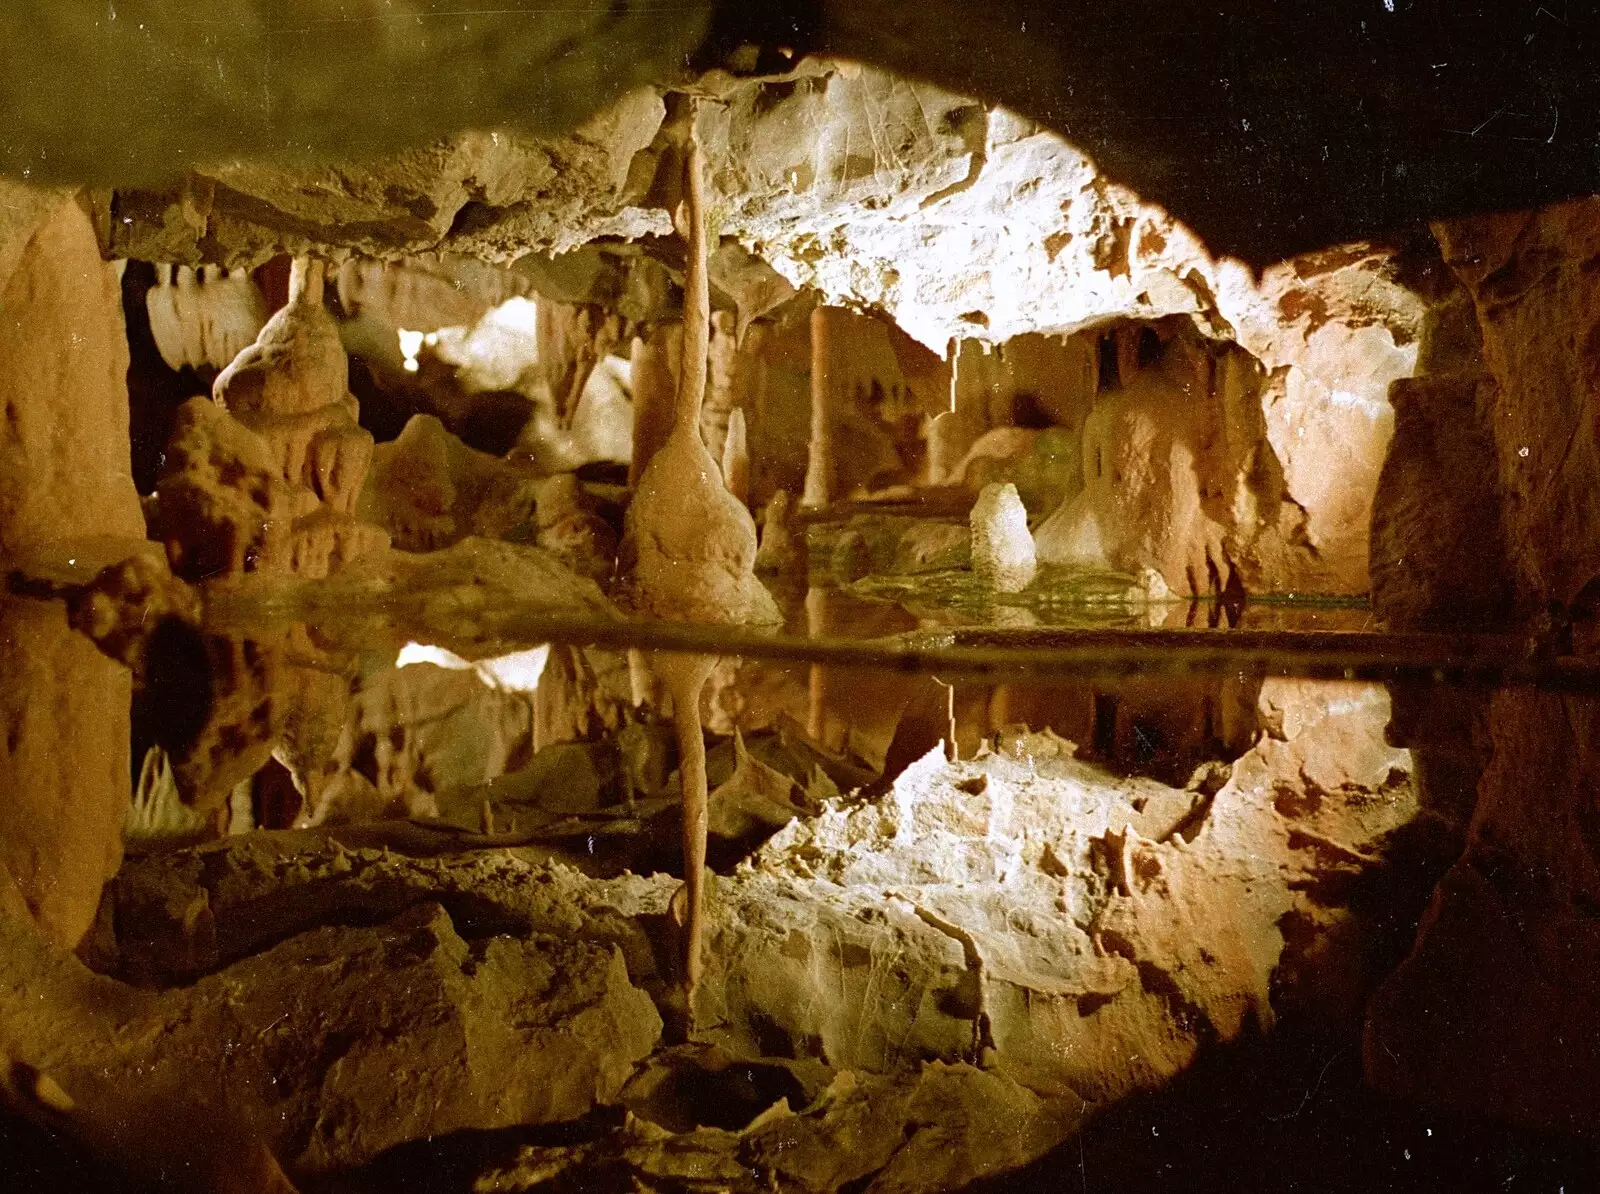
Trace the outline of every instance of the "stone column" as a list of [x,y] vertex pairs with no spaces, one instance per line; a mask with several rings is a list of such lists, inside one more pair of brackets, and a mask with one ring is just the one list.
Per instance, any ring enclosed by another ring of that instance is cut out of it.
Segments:
[[833,441],[833,403],[830,352],[834,314],[830,308],[818,306],[811,314],[811,371],[812,414],[810,446],[802,505],[809,507],[824,507],[832,500],[834,464]]

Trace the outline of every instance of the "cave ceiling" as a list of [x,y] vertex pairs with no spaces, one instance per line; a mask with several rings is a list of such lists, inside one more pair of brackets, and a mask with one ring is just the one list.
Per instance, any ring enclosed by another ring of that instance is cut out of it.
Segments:
[[[245,258],[296,240],[391,255],[433,249],[510,259],[519,251],[559,252],[595,238],[625,240],[668,232],[666,213],[652,203],[649,155],[664,95],[684,86],[726,94],[738,73],[768,73],[807,53],[853,60],[1034,120],[1089,156],[1102,175],[1173,214],[1214,254],[1261,265],[1326,245],[1394,235],[1427,219],[1534,205],[1600,189],[1593,16],[1580,5],[1399,0],[1129,5],[1002,0],[979,6],[932,0],[914,5],[877,0],[663,5],[646,0],[547,4],[510,0],[485,11],[441,0],[208,0],[179,7],[147,1],[29,0],[0,11],[1,86],[10,120],[0,143],[0,170],[36,182],[114,187],[122,250],[177,260]],[[952,104],[931,140],[972,138],[972,114]],[[749,212],[731,212],[735,235],[758,238]]]

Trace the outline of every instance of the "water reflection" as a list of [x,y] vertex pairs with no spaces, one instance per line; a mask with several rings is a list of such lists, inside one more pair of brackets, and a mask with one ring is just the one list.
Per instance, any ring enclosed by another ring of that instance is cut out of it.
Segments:
[[[901,1107],[915,1058],[949,1064],[925,1094],[946,1108],[1021,1100],[1044,1140],[1070,1131],[1082,1113],[1075,1083],[1094,1077],[1111,1100],[1187,1066],[1202,1041],[1262,1029],[1281,1008],[1357,1024],[1365,991],[1406,946],[1391,908],[1414,908],[1459,847],[1462,809],[1428,806],[1409,753],[1386,743],[1389,681],[1409,695],[1514,681],[1561,689],[1593,686],[1592,668],[1502,639],[1378,634],[1356,604],[1293,599],[1226,606],[1156,599],[1132,577],[1048,572],[1015,599],[975,593],[960,568],[850,576],[828,567],[778,591],[787,621],[775,634],[630,621],[518,596],[478,563],[464,578],[231,590],[202,609],[134,568],[118,586],[7,600],[1,625],[9,687],[0,780],[49,804],[0,807],[8,896],[105,974],[155,989],[171,1017],[233,982],[233,966],[282,975],[260,1023],[323,997],[309,934],[343,933],[329,957],[447,956],[503,961],[489,942],[575,938],[619,951],[616,974],[672,1016],[677,953],[672,895],[682,870],[672,709],[630,666],[629,654],[674,647],[722,656],[701,702],[708,743],[712,951],[695,1045],[654,1051],[638,1082],[724,1073],[730,1056],[760,1056],[817,1100],[839,1073],[861,1071],[863,1107]],[[302,1081],[271,1033],[244,1047],[284,1084]],[[619,1144],[597,1126],[567,1167]],[[712,1170],[725,1147],[679,1123]],[[1163,1044],[1134,1065],[1123,1049],[1129,1032]],[[898,1133],[896,1114],[861,1111],[876,1128]],[[102,898],[126,840],[131,859]]]

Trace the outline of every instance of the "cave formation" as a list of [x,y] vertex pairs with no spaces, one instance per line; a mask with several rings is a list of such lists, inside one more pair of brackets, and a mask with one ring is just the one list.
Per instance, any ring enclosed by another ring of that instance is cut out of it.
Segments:
[[1219,7],[851,2],[406,6],[208,2],[184,8],[17,3],[0,14],[10,128],[0,144],[0,657],[0,1184],[9,1189],[918,1192],[1015,1189],[1584,1187],[1600,1169],[1600,856],[1590,730],[1600,726],[1600,439],[1588,409],[1600,385],[1600,196],[1588,16],[1561,5],[1450,10],[1432,0]]

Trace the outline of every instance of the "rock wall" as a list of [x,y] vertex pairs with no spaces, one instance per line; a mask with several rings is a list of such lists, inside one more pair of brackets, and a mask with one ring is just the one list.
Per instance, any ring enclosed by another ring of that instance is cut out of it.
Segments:
[[[700,2],[664,14],[652,4],[582,3],[557,12],[519,3],[498,10],[463,12],[424,5],[364,11],[327,0],[263,8],[243,0],[206,0],[181,14],[137,6],[116,18],[98,9],[32,3],[6,10],[0,28],[5,44],[18,48],[5,59],[4,103],[15,119],[15,136],[1,158],[6,172],[62,181],[136,183],[168,180],[179,170],[253,153],[303,162],[320,156],[369,157],[426,143],[466,129],[519,125],[535,132],[570,129],[633,86],[673,77],[707,32],[711,6]],[[60,70],[95,84],[61,99]],[[339,195],[345,179],[331,168],[321,174],[324,196]],[[196,193],[189,218],[202,220],[206,199]],[[487,173],[481,183],[491,203],[498,187]],[[540,184],[549,188],[556,170],[547,169]],[[429,211],[411,218],[426,225]]]
[[89,536],[144,536],[144,525],[132,479],[127,378],[128,357],[117,276],[100,257],[95,231],[83,202],[71,193],[0,183],[0,352],[0,556],[56,540]]
[[[1407,736],[1431,749],[1455,740],[1454,770],[1478,781],[1465,852],[1436,891],[1412,955],[1374,1000],[1368,1027],[1366,1068],[1381,1087],[1411,1099],[1566,1130],[1592,1131],[1600,1121],[1600,1055],[1591,1026],[1600,1005],[1600,921],[1600,839],[1595,836],[1600,759],[1594,746],[1600,708],[1594,697],[1504,690],[1476,707],[1411,718]],[[1395,555],[1386,569],[1385,603],[1400,624],[1448,625],[1452,607],[1471,624],[1498,608],[1545,650],[1593,653],[1594,579],[1600,575],[1600,523],[1595,504],[1600,462],[1593,412],[1600,395],[1600,203],[1589,199],[1548,209],[1437,225],[1443,258],[1467,295],[1481,345],[1481,373],[1473,374],[1471,353],[1456,353],[1457,376],[1406,396],[1427,418],[1453,426],[1432,441],[1445,468],[1432,482],[1450,495],[1429,522],[1396,518],[1409,535],[1410,576]]]
[[285,1185],[242,1185],[239,1174],[261,1153],[303,1173],[361,1164],[391,1146],[467,1128],[568,1121],[611,1099],[658,1039],[662,1025],[648,997],[629,982],[623,958],[613,945],[538,937],[463,937],[441,906],[424,904],[368,927],[317,927],[194,985],[156,994],[109,982],[3,924],[5,981],[0,984],[0,1042],[16,1070],[35,1079],[0,1092],[15,1107],[73,1133],[131,1173],[168,1189],[284,1189]]

